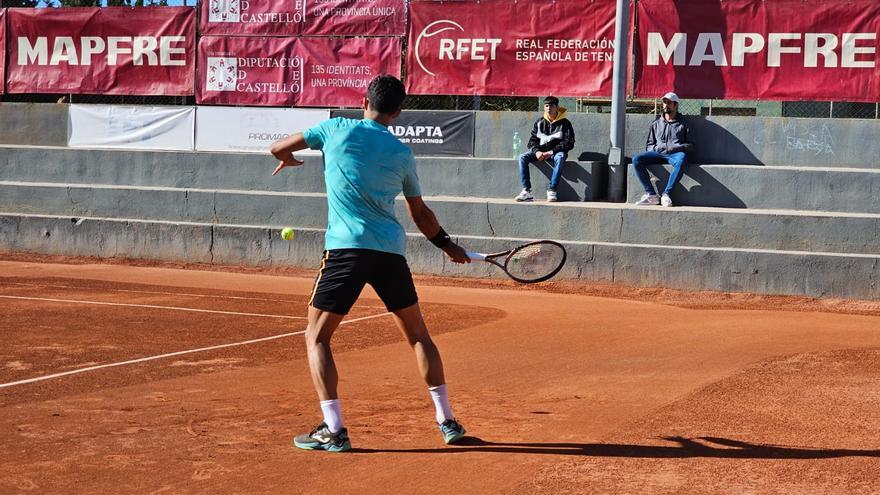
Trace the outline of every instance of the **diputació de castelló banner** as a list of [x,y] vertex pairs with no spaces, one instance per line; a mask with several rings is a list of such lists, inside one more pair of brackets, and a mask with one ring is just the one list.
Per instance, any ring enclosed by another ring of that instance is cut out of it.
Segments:
[[223,37],[203,36],[199,44],[199,66],[197,100],[198,104],[288,106],[360,106],[369,82],[377,75],[383,73],[400,76],[400,40],[396,38],[289,38],[263,37]]
[[406,24],[406,0],[202,0],[200,8],[200,33],[209,35],[305,36],[401,36],[405,34]]

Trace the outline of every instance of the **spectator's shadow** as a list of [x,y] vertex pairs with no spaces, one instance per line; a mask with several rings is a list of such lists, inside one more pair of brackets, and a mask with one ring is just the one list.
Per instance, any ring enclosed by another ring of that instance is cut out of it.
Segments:
[[[699,206],[733,208],[746,208],[747,206],[740,198],[707,172],[698,164],[686,164],[683,175],[693,180],[696,184],[686,188],[681,181],[674,187],[670,195],[675,205],[682,206]],[[671,170],[666,167],[670,165],[647,165],[649,175],[656,177],[655,188],[659,192],[665,188],[669,178]]]
[[[597,201],[605,198],[606,155],[599,153],[581,152],[576,161],[568,160],[562,168],[562,175],[557,190],[558,201]],[[548,184],[552,175],[553,167],[551,162],[542,161],[531,164],[546,178]]]
[[352,449],[352,452],[367,453],[451,453],[480,452],[560,455],[600,457],[655,458],[696,458],[769,459],[824,459],[850,457],[880,457],[880,450],[836,449],[819,449],[750,443],[736,440],[716,437],[703,437],[691,438],[675,436],[661,438],[674,444],[667,446],[597,443],[526,443],[488,442],[475,437],[465,437],[454,445],[446,448],[424,449]]
[[[680,183],[676,185],[671,194],[674,204],[684,206],[702,206],[736,208],[747,208],[745,202],[726,186],[703,169],[701,165],[765,165],[741,139],[727,129],[714,122],[709,118],[687,115],[690,131],[689,138],[695,145],[694,153],[689,153],[683,175],[697,183],[687,188]],[[649,174],[657,179],[655,185],[658,191],[662,191],[667,184],[671,167],[667,165],[648,165]],[[629,158],[629,173],[635,174]],[[630,195],[630,200],[634,199],[636,195]]]
[[[688,120],[690,129],[689,137],[697,149],[687,158],[690,163],[715,164],[765,165],[740,138],[725,128],[714,122],[711,117],[685,116]],[[742,126],[753,126],[755,121],[754,117],[742,118]],[[728,117],[727,121],[732,125],[737,123],[738,119]],[[743,129],[744,133],[749,129]]]

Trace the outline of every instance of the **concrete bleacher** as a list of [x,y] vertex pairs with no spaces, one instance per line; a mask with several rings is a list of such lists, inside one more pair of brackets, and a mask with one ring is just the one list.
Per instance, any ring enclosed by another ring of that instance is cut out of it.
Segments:
[[[880,169],[834,168],[708,164],[695,163],[687,166],[680,184],[670,194],[677,206],[712,206],[731,208],[802,210],[820,212],[863,213],[880,213],[880,203],[876,199],[880,190]],[[657,191],[662,191],[666,185],[671,169],[669,165],[649,165],[648,169]],[[636,202],[644,192],[635,174],[629,174],[627,187],[629,203]]]
[[[569,248],[570,260],[560,277],[644,286],[873,299],[880,299],[880,218],[878,170],[865,160],[875,143],[863,141],[861,153],[848,148],[858,143],[851,134],[866,137],[879,126],[869,121],[805,121],[801,119],[738,118],[694,119],[695,135],[716,140],[702,143],[673,198],[682,206],[671,209],[596,201],[603,196],[609,171],[596,154],[607,147],[608,116],[572,114],[579,141],[563,176],[560,203],[517,203],[510,198],[519,191],[518,176],[508,137],[514,128],[527,129],[536,113],[478,113],[476,158],[420,157],[418,161],[423,192],[443,225],[471,250],[498,251],[525,239],[547,238],[560,240]],[[51,254],[141,258],[205,263],[316,267],[320,256],[326,222],[326,207],[320,157],[307,157],[305,166],[271,177],[275,163],[268,155],[72,149],[40,143],[36,146],[0,145],[0,251],[25,251]],[[414,272],[435,274],[501,276],[486,264],[451,265],[404,219],[409,234],[409,259]],[[628,121],[627,156],[640,149],[650,118],[636,115]],[[538,193],[546,183],[550,167],[534,166],[532,176]],[[281,241],[277,231],[286,225],[298,229],[295,242]],[[642,193],[631,172],[627,181],[629,204]],[[666,166],[651,168],[665,183]],[[406,219],[404,201],[398,200],[398,218]],[[56,114],[58,105],[40,110],[40,116]],[[761,144],[782,141],[784,150]]]

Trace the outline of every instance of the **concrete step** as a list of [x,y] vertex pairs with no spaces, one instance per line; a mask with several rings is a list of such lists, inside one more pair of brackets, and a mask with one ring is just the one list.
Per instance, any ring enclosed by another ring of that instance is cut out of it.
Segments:
[[260,191],[324,192],[322,162],[320,156],[305,156],[306,165],[298,169],[296,174],[286,172],[274,177],[270,174],[278,163],[271,156],[251,154],[68,149],[55,147],[0,147],[1,180],[61,183],[90,183],[95,184],[158,187],[218,189],[236,189]]
[[[520,183],[518,161],[513,159],[418,157],[418,171],[424,195],[433,195],[493,198],[512,198],[518,194],[522,187]],[[565,202],[576,201],[595,201],[603,199],[606,193],[607,169],[604,161],[595,160],[574,161],[570,160],[565,163],[557,192],[559,201]],[[543,199],[552,173],[552,166],[543,162],[530,165],[530,175],[533,192],[537,198]]]
[[[782,167],[735,165],[693,165],[687,165],[680,184],[672,191],[671,197],[676,205],[689,206],[705,206],[731,208],[784,209],[835,212],[880,213],[880,170],[846,168],[824,169],[808,167]],[[648,169],[656,190],[660,192],[665,188],[671,169],[670,165],[650,165]],[[633,204],[644,192],[631,166],[627,178],[628,203]]]
[[[78,150],[62,148],[20,148],[0,147],[0,162],[3,172],[2,180],[38,182],[59,182],[214,189],[234,189],[264,191],[325,192],[323,165],[320,156],[305,156],[305,166],[285,171],[274,177],[270,175],[277,163],[268,155],[104,150]],[[521,190],[517,160],[428,157],[418,159],[420,181],[425,194],[506,198],[515,196]],[[605,165],[600,161],[569,161],[565,166],[558,192],[560,201],[590,201],[603,198],[605,191]],[[553,169],[548,165],[541,163],[531,166],[533,188],[538,195],[543,195]]]
[[[303,167],[271,177],[275,163],[271,158],[251,154],[185,153],[104,150],[77,150],[43,147],[18,148],[0,147],[0,169],[4,180],[13,181],[110,184],[188,188],[266,191],[324,192],[323,166],[319,157],[307,157]],[[880,213],[880,203],[875,200],[880,192],[880,170],[849,168],[788,167],[744,165],[693,165],[688,167],[681,183],[672,195],[677,204],[694,206]],[[512,159],[423,157],[419,159],[419,173],[425,195],[470,196],[492,198],[511,198],[520,188],[516,162]],[[603,196],[606,168],[601,161],[580,161],[567,163],[559,191],[561,201],[594,200]],[[533,189],[540,198],[550,176],[550,166],[532,165]],[[633,203],[643,191],[631,169],[628,174],[628,202]],[[665,184],[670,167],[656,164],[649,169]]]
[[[831,168],[841,167],[878,168],[872,157],[878,156],[876,136],[880,133],[880,120],[873,118],[852,119],[842,118],[801,118],[760,116],[761,108],[758,116],[710,116],[688,115],[692,138],[697,146],[691,157],[693,163],[722,163]],[[50,145],[65,146],[67,142],[68,105],[4,102],[0,109],[0,142],[15,145]],[[476,157],[514,158],[527,140],[535,119],[540,118],[539,112],[479,111],[476,115],[474,143]],[[607,153],[609,148],[610,113],[575,113],[571,107],[568,116],[576,132],[576,143],[571,158],[579,161],[582,154]],[[629,113],[626,118],[625,155],[630,157],[643,150],[648,129],[655,116],[646,114]],[[514,132],[519,134],[519,146],[514,150]],[[711,112],[712,102],[703,101],[704,109]],[[770,113],[782,113],[781,106]]]
[[[873,119],[788,118],[744,116],[711,116],[687,115],[692,139],[696,146],[691,156],[692,163],[716,163],[828,168],[878,168],[875,158],[876,137],[880,132],[880,121]],[[540,115],[536,112],[483,111],[476,114],[475,154],[479,157],[513,157],[513,136],[517,131],[523,143],[527,140],[533,124]],[[576,134],[576,143],[571,157],[575,158],[584,153],[608,153],[611,114],[581,113],[568,113]],[[631,157],[645,149],[648,129],[656,116],[645,114],[627,114],[624,155]]]
[[[42,147],[20,148],[0,147],[0,161],[4,180],[37,182],[114,184],[140,186],[267,191],[324,192],[323,166],[319,157],[307,157],[305,166],[271,177],[274,162],[271,158],[248,154],[184,153],[99,150],[74,150]],[[824,169],[812,167],[779,167],[744,165],[693,165],[688,167],[681,183],[673,193],[674,200],[681,205],[747,208],[880,213],[880,170],[845,168]],[[510,198],[520,189],[516,160],[495,159],[426,157],[419,159],[419,173],[425,195],[470,196],[492,198]],[[559,191],[561,201],[592,200],[602,196],[606,168],[599,160],[567,163]],[[540,198],[550,176],[550,166],[541,164],[532,166],[533,188]],[[631,169],[628,175],[629,203],[635,202],[642,190]],[[649,169],[665,184],[670,167],[656,164]]]
[[[754,210],[696,207],[637,207],[623,204],[580,202],[550,204],[545,202],[518,203],[513,200],[440,196],[428,196],[426,200],[448,232],[464,235],[512,238],[541,238],[581,242],[606,242],[636,244],[870,254],[880,253],[880,215],[778,210]],[[0,211],[30,214],[142,219],[147,220],[252,225],[275,225],[319,229],[326,228],[326,196],[322,193],[302,193],[133,186],[114,186],[91,184],[33,183],[3,181],[0,185]],[[410,233],[418,231],[409,220],[403,198],[398,198],[397,215]]]
[[[564,242],[570,259],[558,278],[605,283],[618,283],[645,287],[658,286],[691,290],[707,290],[880,300],[880,257],[875,255],[816,253],[679,246],[638,245],[619,243]],[[256,266],[293,266],[316,268],[320,262],[324,232],[320,229],[299,229],[295,241],[283,241],[278,234],[279,225],[236,225],[187,222],[163,222],[116,218],[78,218],[73,221],[67,216],[35,215],[0,213],[0,252],[28,252],[57,255],[147,259]],[[408,235],[408,260],[415,273],[503,278],[501,270],[484,263],[457,265],[447,262],[440,252],[418,234]],[[469,249],[484,252],[495,252],[510,248],[527,239],[460,236],[455,240]]]

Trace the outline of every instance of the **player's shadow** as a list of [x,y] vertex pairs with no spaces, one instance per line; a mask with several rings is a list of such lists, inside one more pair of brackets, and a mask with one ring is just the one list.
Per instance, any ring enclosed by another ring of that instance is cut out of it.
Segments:
[[849,457],[880,457],[880,450],[836,449],[816,449],[803,447],[757,444],[717,437],[702,437],[690,438],[677,436],[661,437],[674,445],[664,446],[596,443],[522,443],[490,442],[469,436],[463,438],[453,446],[433,449],[352,449],[353,452],[368,453],[450,453],[479,452],[535,454],[600,457],[660,458],[696,458],[700,457],[715,458],[750,459],[823,459]]

